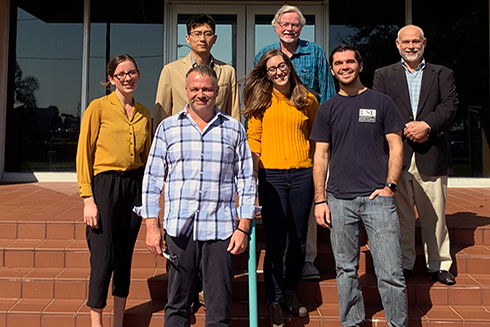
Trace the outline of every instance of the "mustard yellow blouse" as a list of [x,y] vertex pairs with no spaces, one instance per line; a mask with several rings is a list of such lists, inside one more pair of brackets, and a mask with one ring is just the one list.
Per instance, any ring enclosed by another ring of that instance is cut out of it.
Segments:
[[267,108],[262,119],[251,118],[248,123],[247,135],[251,151],[260,155],[260,160],[259,167],[269,169],[279,169],[308,168],[312,167],[312,161],[310,155],[310,146],[309,137],[313,123],[319,104],[311,92],[308,96],[311,104],[302,112],[291,105],[286,97],[275,90],[272,96],[272,102],[271,107]]
[[94,176],[104,171],[125,171],[135,169],[145,165],[151,145],[151,115],[149,110],[141,104],[134,102],[133,111],[129,120],[122,105],[114,92],[109,95],[93,100],[86,110],[83,116],[77,151],[77,177],[79,186],[80,196],[92,196],[92,181]]

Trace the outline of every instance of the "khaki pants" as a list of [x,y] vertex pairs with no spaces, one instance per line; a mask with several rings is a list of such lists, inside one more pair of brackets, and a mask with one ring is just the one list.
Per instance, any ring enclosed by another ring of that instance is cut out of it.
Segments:
[[452,261],[450,254],[450,243],[448,231],[446,224],[445,213],[447,186],[447,176],[430,176],[420,174],[416,166],[415,159],[415,155],[413,155],[409,169],[402,171],[398,185],[398,190],[395,196],[395,201],[400,222],[401,236],[401,244],[403,263],[403,269],[413,269],[416,257],[415,246],[415,213],[414,206],[419,214],[422,234],[422,240],[425,256],[426,264],[429,271],[434,272],[441,270],[445,270],[449,271]]

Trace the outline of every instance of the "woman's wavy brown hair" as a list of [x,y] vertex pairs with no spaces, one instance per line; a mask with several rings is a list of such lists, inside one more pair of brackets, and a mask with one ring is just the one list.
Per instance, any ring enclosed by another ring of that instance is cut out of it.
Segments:
[[268,78],[267,67],[267,61],[276,56],[281,56],[290,70],[289,80],[291,87],[291,91],[289,95],[285,95],[289,100],[290,104],[299,110],[304,110],[310,103],[308,96],[309,90],[301,81],[294,68],[291,61],[288,56],[278,49],[271,49],[262,56],[259,61],[250,74],[245,77],[245,84],[243,94],[243,99],[245,107],[242,112],[247,120],[253,117],[258,119],[262,118],[266,109],[271,106],[273,93],[273,82]]

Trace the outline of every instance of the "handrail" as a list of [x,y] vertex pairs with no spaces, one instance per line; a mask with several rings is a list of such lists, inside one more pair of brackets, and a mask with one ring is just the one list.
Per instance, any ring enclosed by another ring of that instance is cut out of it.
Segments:
[[248,269],[249,295],[249,315],[250,327],[258,327],[258,318],[257,295],[257,287],[256,264],[256,238],[255,223],[255,219],[252,219],[250,230],[249,250]]

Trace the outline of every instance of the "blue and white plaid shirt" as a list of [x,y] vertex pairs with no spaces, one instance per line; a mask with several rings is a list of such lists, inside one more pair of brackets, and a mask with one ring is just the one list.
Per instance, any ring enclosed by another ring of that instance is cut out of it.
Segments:
[[[215,108],[215,116],[202,132],[190,116],[187,107],[184,110],[162,121],[158,127],[150,152],[143,181],[142,206],[134,210],[144,218],[155,218],[160,210],[158,202],[165,181],[165,197],[164,228],[169,236],[190,235],[192,230],[194,240],[206,241],[211,240],[224,240],[231,236],[237,226],[237,217],[251,219],[255,217],[256,181],[253,172],[253,164],[245,130],[239,122]],[[235,209],[235,191],[239,197],[239,207]]]
[[[336,94],[335,86],[329,67],[325,53],[321,47],[316,43],[300,39],[298,39],[298,46],[295,52],[290,59],[298,75],[305,86],[317,94],[315,94],[320,105]],[[281,49],[280,41],[279,42],[263,47],[256,55],[254,61],[254,66],[256,65],[264,53],[271,49]]]
[[425,59],[422,59],[422,61],[414,71],[412,72],[409,71],[404,60],[402,58],[402,66],[405,70],[405,73],[407,81],[412,111],[414,119],[415,121],[417,113],[421,87],[422,78],[423,74],[423,70],[425,66]]

